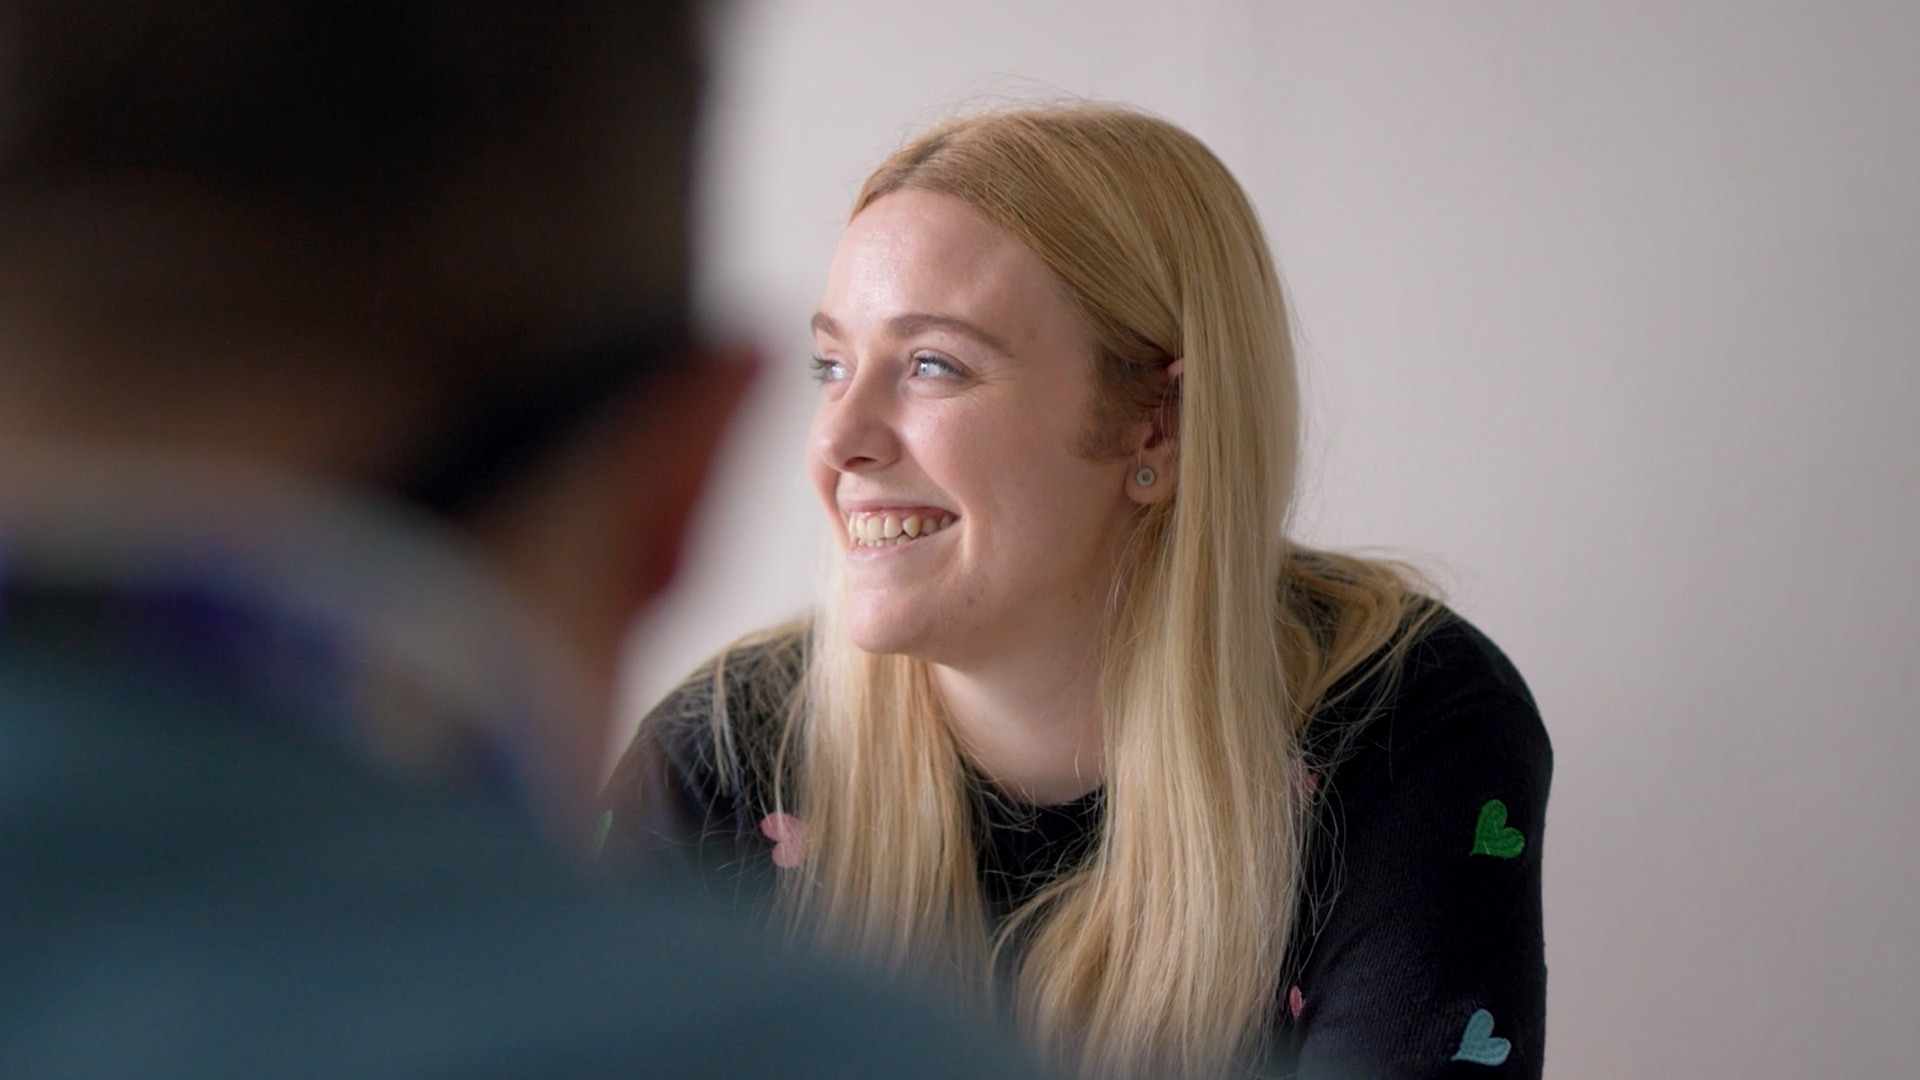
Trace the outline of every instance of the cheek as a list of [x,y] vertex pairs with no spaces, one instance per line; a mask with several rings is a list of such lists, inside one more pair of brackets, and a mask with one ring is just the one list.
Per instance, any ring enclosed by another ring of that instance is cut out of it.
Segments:
[[1013,544],[1022,563],[1050,564],[1062,559],[1076,563],[1084,556],[1086,547],[1104,534],[1114,513],[1125,500],[1116,468],[1080,457],[1056,418],[1029,417],[1024,424],[995,425],[964,445],[948,445],[951,472],[970,478],[969,492],[989,511],[996,544]]
[[1057,461],[1051,469],[1030,471],[1023,479],[1021,494],[1029,541],[1039,548],[1039,558],[1078,565],[1105,548],[1104,542],[1125,507],[1118,483],[1108,477],[1108,472],[1081,461]]
[[977,493],[997,493],[1051,450],[1039,419],[1020,410],[993,407],[989,402],[951,401],[928,407],[902,425],[900,432],[906,451],[930,473],[938,473],[948,485]]
[[837,517],[836,491],[839,473],[826,461],[821,448],[820,420],[818,413],[809,427],[804,458],[809,478],[830,517]]
[[837,472],[815,460],[809,460],[808,465],[809,477],[824,507],[831,511],[836,509],[835,502],[835,493],[837,482]]

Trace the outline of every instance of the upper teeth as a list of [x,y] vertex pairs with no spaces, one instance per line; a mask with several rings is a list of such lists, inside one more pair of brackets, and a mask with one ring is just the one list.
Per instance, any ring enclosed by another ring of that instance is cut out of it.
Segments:
[[951,514],[910,514],[903,516],[887,513],[857,512],[847,515],[845,523],[848,536],[856,546],[873,547],[897,545],[934,533],[952,524],[955,519]]

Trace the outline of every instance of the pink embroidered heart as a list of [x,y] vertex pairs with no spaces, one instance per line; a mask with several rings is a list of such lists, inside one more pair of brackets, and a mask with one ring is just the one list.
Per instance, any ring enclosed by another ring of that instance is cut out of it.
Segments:
[[1315,771],[1303,769],[1298,775],[1296,782],[1297,787],[1296,794],[1302,805],[1311,805],[1315,799],[1321,787],[1321,775]]
[[1292,1018],[1298,1021],[1304,1010],[1304,996],[1300,987],[1296,985],[1290,988],[1287,998],[1287,1007]]
[[798,819],[785,813],[776,813],[765,816],[760,824],[760,832],[775,843],[771,858],[776,866],[786,869],[798,867],[805,858],[805,824]]

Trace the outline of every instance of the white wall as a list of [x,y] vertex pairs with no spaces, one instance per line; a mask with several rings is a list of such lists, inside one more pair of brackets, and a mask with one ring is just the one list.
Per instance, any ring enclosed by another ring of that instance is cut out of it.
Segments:
[[844,210],[864,171],[908,133],[979,94],[1083,93],[1141,104],[1193,129],[1237,171],[1264,215],[1296,304],[1313,407],[1308,532],[1330,543],[1384,545],[1440,566],[1458,604],[1506,647],[1533,684],[1556,743],[1558,766],[1546,840],[1552,1077],[1890,1077],[1920,1074],[1920,664],[1920,4],[1912,3],[1381,3],[795,0],[740,4],[724,45],[705,230],[712,310],[758,336],[775,361],[713,501],[681,590],[637,634],[629,718],[727,637],[807,604],[820,526],[798,459],[811,399],[805,329]]

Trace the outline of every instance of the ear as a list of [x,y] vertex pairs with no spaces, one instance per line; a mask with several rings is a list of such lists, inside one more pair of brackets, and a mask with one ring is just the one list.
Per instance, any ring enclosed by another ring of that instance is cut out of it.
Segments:
[[759,366],[748,352],[723,357],[691,355],[637,387],[540,468],[503,496],[471,525],[477,539],[492,550],[528,600],[576,654],[597,692],[611,693],[627,628],[646,602],[667,587],[678,567],[686,532],[728,424]]
[[[1138,505],[1152,505],[1171,498],[1177,489],[1180,380],[1184,367],[1184,359],[1176,360],[1166,368],[1169,381],[1164,403],[1150,420],[1136,426],[1136,436],[1125,482],[1126,496]],[[1151,471],[1152,483],[1141,483],[1147,474],[1144,470]]]
[[612,495],[626,500],[627,565],[621,579],[628,583],[626,599],[634,611],[666,588],[678,570],[688,529],[706,486],[729,422],[738,409],[759,368],[759,360],[747,349],[696,358],[640,395],[624,425],[622,489]]

